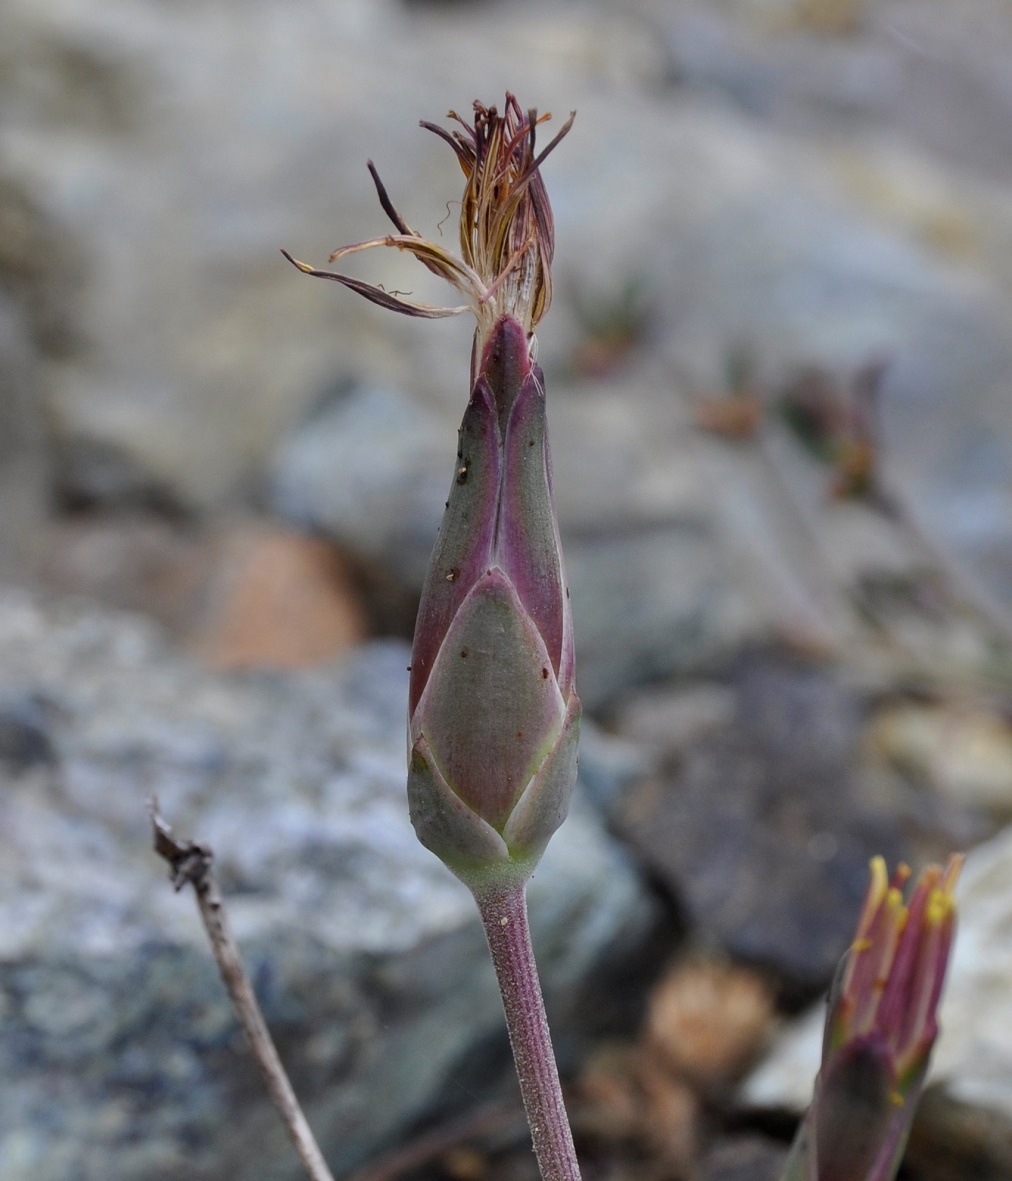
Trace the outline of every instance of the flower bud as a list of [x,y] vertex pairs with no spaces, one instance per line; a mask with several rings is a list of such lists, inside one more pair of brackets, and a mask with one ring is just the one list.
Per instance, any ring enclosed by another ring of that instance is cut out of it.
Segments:
[[485,342],[472,395],[461,425],[454,481],[424,588],[415,631],[409,699],[410,766],[408,792],[412,820],[421,841],[466,880],[490,866],[531,869],[565,815],[575,776],[580,707],[575,690],[571,615],[552,497],[543,378],[531,359],[523,326],[504,315]]
[[945,870],[933,865],[922,873],[908,903],[902,893],[910,871],[902,865],[889,881],[883,859],[876,857],[871,863],[871,881],[854,942],[840,969],[829,1002],[821,1070],[804,1132],[806,1168],[789,1176],[803,1176],[808,1181],[891,1181],[898,1169],[938,1031],[937,1012],[954,933],[955,903],[953,893],[963,858],[952,857]]
[[337,281],[384,307],[414,316],[435,317],[472,311],[478,320],[471,366],[472,392],[463,419],[451,492],[422,593],[413,647],[409,699],[409,808],[418,838],[474,890],[526,879],[566,813],[576,774],[580,703],[575,691],[572,624],[552,492],[543,375],[533,362],[531,335],[550,304],[554,225],[539,165],[570,128],[572,116],[545,149],[535,156],[536,112],[525,113],[508,93],[503,114],[475,102],[473,128],[451,112],[459,128],[451,131],[423,123],[452,146],[465,177],[460,226],[461,259],[415,232],[395,210],[371,165],[380,201],[399,233],[338,249],[330,260],[382,245],[408,251],[461,292],[465,305],[445,308],[422,304],[342,273],[320,271],[286,256],[305,273]]

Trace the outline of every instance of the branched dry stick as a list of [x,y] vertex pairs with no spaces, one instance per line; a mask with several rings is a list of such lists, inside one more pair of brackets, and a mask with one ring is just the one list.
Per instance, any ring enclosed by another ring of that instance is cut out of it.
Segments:
[[270,1097],[282,1119],[299,1157],[311,1181],[335,1181],[329,1169],[297,1100],[267,1027],[242,963],[239,951],[231,932],[220,891],[213,872],[213,854],[209,847],[195,842],[177,840],[159,812],[157,800],[152,798],[150,808],[155,851],[170,865],[171,880],[177,892],[187,884],[193,885],[199,909],[221,977],[265,1081]]

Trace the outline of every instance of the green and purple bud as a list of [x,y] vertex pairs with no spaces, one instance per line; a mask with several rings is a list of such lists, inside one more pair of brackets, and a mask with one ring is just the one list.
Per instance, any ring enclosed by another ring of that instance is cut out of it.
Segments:
[[803,1181],[891,1181],[899,1167],[938,1030],[937,1013],[954,934],[955,916],[954,890],[963,860],[953,856],[944,871],[935,865],[924,870],[907,902],[902,892],[911,872],[902,865],[889,880],[882,857],[871,862],[871,882],[855,937],[831,993],[824,1039],[822,1064],[812,1103],[787,1178]]
[[572,117],[548,146],[535,156],[536,116],[507,94],[503,115],[476,102],[472,127],[450,112],[459,127],[451,132],[423,122],[453,147],[466,180],[460,215],[461,258],[412,231],[393,207],[374,169],[370,166],[382,206],[399,232],[337,250],[330,259],[381,245],[408,251],[455,286],[467,302],[459,308],[423,305],[341,273],[320,271],[291,259],[305,273],[338,281],[382,306],[414,316],[435,317],[472,311],[478,320],[471,362],[471,395],[461,425],[450,495],[422,593],[413,646],[409,698],[409,807],[418,838],[476,892],[525,881],[566,814],[576,775],[580,704],[575,688],[572,624],[559,534],[553,502],[543,374],[534,362],[534,329],[550,305],[554,225],[539,164],[571,127]]
[[576,772],[580,703],[575,691],[572,625],[561,549],[553,505],[543,379],[531,359],[525,331],[514,318],[503,316],[483,343],[473,392],[460,429],[455,477],[423,592],[415,633],[409,696],[410,759],[408,792],[412,819],[420,840],[471,885],[480,884],[490,873],[529,874],[566,813]]

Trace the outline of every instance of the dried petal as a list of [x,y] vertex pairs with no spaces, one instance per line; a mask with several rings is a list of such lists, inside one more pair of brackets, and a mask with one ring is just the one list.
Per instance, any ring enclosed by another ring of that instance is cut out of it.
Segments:
[[529,337],[552,301],[551,264],[554,252],[554,221],[539,166],[572,126],[573,113],[553,140],[535,157],[536,126],[551,116],[538,117],[535,111],[524,114],[514,96],[507,94],[503,114],[476,101],[472,127],[452,111],[449,115],[461,128],[450,131],[428,122],[420,124],[453,146],[466,180],[460,219],[461,258],[455,258],[448,250],[414,232],[394,207],[371,161],[369,166],[381,205],[399,232],[337,249],[330,256],[331,263],[346,255],[381,246],[409,251],[431,271],[447,281],[468,301],[462,306],[442,307],[420,303],[343,273],[319,270],[281,251],[302,273],[337,281],[383,307],[412,316],[430,318],[453,316],[471,309],[478,321],[479,338],[485,339],[503,314],[515,318]]

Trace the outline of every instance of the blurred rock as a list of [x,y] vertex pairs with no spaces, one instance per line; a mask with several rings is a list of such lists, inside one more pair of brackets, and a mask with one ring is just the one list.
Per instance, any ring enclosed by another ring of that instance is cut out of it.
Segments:
[[869,729],[869,741],[879,755],[903,771],[929,783],[938,792],[954,801],[979,807],[998,817],[1007,819],[1012,811],[1012,728],[1001,710],[986,702],[968,699],[934,702],[898,702],[879,711]]
[[670,891],[703,941],[714,941],[738,959],[771,969],[789,988],[808,994],[827,983],[849,941],[866,886],[868,859],[879,852],[896,861],[911,840],[900,815],[885,803],[866,798],[856,764],[860,718],[858,698],[826,667],[761,650],[742,659],[734,679],[735,711],[732,723],[711,728],[686,745],[658,773],[625,793],[612,811],[613,822],[635,852]]
[[[1000,605],[1010,602],[1007,556],[1012,550],[1012,417],[1007,412],[1007,374],[1012,373],[1012,305],[998,289],[877,226],[863,211],[811,190],[796,188],[776,194],[759,181],[756,188],[716,202],[709,218],[698,220],[675,239],[667,306],[685,308],[664,347],[701,374],[717,372],[730,342],[745,342],[758,351],[765,371],[777,374],[816,355],[838,369],[856,369],[874,354],[890,358],[880,398],[880,435],[887,486],[918,529]],[[783,169],[793,168],[785,152]]]
[[51,736],[52,709],[49,703],[32,693],[11,693],[0,698],[0,764],[4,764],[10,773],[19,773],[37,765],[55,762],[55,753]]
[[688,1081],[697,1091],[714,1096],[738,1078],[755,1062],[771,1033],[774,1017],[774,995],[769,983],[755,972],[733,965],[701,961],[678,963],[653,987],[644,1040],[675,1077]]
[[191,523],[152,513],[72,513],[47,522],[34,541],[29,567],[34,579],[50,596],[83,598],[104,606],[142,613],[156,620],[178,638],[190,634],[200,616],[205,588],[215,563],[215,547],[209,536]]
[[706,733],[728,725],[733,721],[735,709],[735,694],[731,687],[717,683],[681,682],[675,684],[659,685],[626,696],[615,718],[615,725],[626,740],[648,748],[658,755],[680,753]]
[[367,625],[360,599],[338,550],[322,539],[303,537],[274,527],[249,525],[232,531],[220,548],[224,549],[206,596],[207,606],[192,642],[196,653],[214,669],[294,668],[324,663],[366,638]]
[[978,1181],[1003,1181],[1012,1174],[1012,1122],[1005,1113],[972,1104],[955,1101],[941,1086],[930,1086],[923,1096],[905,1158],[912,1170],[931,1181],[965,1181],[969,1176]]
[[805,133],[873,131],[891,133],[946,161],[953,170],[1006,177],[1012,149],[1008,126],[1010,102],[1004,82],[1004,64],[1012,47],[1012,32],[1000,0],[974,0],[972,22],[957,22],[943,3],[906,4],[901,0],[762,0],[742,0],[718,7],[694,0],[667,7],[661,0],[641,0],[665,31],[671,84],[706,95],[716,94],[767,123]]
[[578,655],[580,694],[588,711],[602,710],[635,686],[669,676],[694,672],[726,657],[747,637],[762,634],[769,618],[754,610],[732,563],[695,446],[690,412],[665,375],[648,365],[596,382],[552,383],[549,369],[549,399],[555,491],[572,601]]
[[[198,1181],[281,1181],[300,1171],[267,1103],[215,974],[191,898],[174,895],[151,849],[144,797],[154,791],[179,836],[195,835],[213,846],[233,925],[284,1059],[335,1172],[347,1171],[433,1107],[474,1098],[458,1079],[490,1080],[491,1062],[506,1061],[501,1011],[485,946],[466,891],[414,839],[403,802],[403,716],[408,648],[395,643],[358,649],[345,663],[302,673],[220,678],[174,655],[138,619],[65,607],[46,609],[25,594],[4,590],[0,604],[0,660],[3,702],[46,702],[43,716],[13,705],[24,742],[0,760],[0,826],[5,836],[0,889],[0,1172],[8,1181],[166,1180],[184,1173]],[[587,809],[577,807],[539,868],[530,897],[535,939],[557,1026],[574,1047],[580,1033],[566,1021],[574,999],[635,948],[651,920],[652,906]]]
[[0,507],[0,570],[9,575],[23,563],[30,552],[33,539],[48,513],[50,492],[49,484],[50,462],[38,380],[37,361],[23,309],[3,291],[3,276],[0,272]]
[[45,525],[34,541],[33,580],[52,594],[86,598],[95,604],[141,612],[160,623],[173,639],[217,669],[288,668],[323,663],[366,636],[367,626],[359,591],[340,552],[331,543],[252,518],[227,518],[202,526],[157,514],[75,513]]
[[756,1135],[723,1139],[709,1149],[700,1163],[698,1176],[700,1181],[778,1181],[786,1161],[787,1148],[769,1139]]
[[272,502],[280,515],[300,528],[316,531],[333,540],[356,563],[387,619],[409,632],[452,475],[455,435],[452,429],[441,429],[438,418],[424,412],[397,393],[374,387],[357,387],[333,398],[280,447],[273,465]]
[[[69,497],[205,507],[242,495],[322,391],[339,382],[380,381],[456,418],[465,392],[469,325],[423,323],[384,314],[348,293],[298,276],[274,251],[280,244],[317,263],[337,243],[364,239],[385,227],[362,161],[374,156],[394,200],[411,224],[432,233],[457,189],[452,157],[414,122],[509,88],[543,108],[581,110],[574,132],[546,166],[558,215],[557,300],[540,345],[552,385],[585,340],[580,308],[619,306],[624,290],[645,291],[644,330],[629,341],[629,380],[610,389],[611,413],[663,404],[673,374],[713,379],[728,349],[745,339],[774,375],[801,360],[856,364],[875,348],[893,355],[884,416],[899,485],[933,532],[1001,598],[1007,598],[1009,429],[1000,402],[1012,368],[1008,229],[1006,202],[969,176],[963,189],[974,239],[992,246],[958,262],[923,229],[923,209],[881,199],[881,184],[844,184],[840,149],[791,138],[800,118],[845,137],[854,176],[915,176],[918,150],[857,135],[943,66],[913,50],[895,30],[955,48],[949,90],[957,130],[945,134],[954,159],[974,141],[974,163],[1000,157],[1008,135],[1000,120],[982,126],[974,105],[1006,103],[995,82],[1009,30],[995,6],[980,0],[996,33],[978,67],[986,84],[979,100],[967,97],[974,43],[937,3],[917,18],[900,5],[858,16],[853,36],[825,36],[840,3],[664,7],[642,0],[627,13],[558,7],[514,21],[500,5],[411,8],[390,0],[349,3],[332,10],[185,12],[125,0],[98,9],[63,3],[57,19],[28,0],[15,0],[3,53],[5,176],[67,240],[74,344],[43,365],[44,400],[63,449],[60,478]],[[438,298],[434,279],[398,252],[372,252],[361,266],[385,286]],[[894,126],[926,133],[939,123],[915,105]],[[68,274],[45,267],[52,288]]]
[[[4,163],[0,164],[0,507],[0,576],[19,578],[22,566],[30,559],[37,535],[53,507],[56,466],[47,402],[48,384],[44,376],[46,365],[58,365],[81,342],[76,327],[81,271],[79,243],[46,209],[42,189],[9,174]],[[6,114],[12,109],[6,91],[9,42],[8,37],[0,51],[0,90]],[[5,121],[0,115],[0,135]]]
[[[79,325],[83,270],[81,243],[47,204],[51,195],[40,185],[29,183],[0,167],[0,289],[17,303],[35,360],[44,358],[55,362],[82,346]],[[27,63],[9,52],[18,39],[16,30],[0,49],[0,91],[7,99],[3,113],[9,118],[26,95],[17,93],[19,74]]]
[[577,1139],[636,1163],[636,1175],[648,1178],[696,1176],[703,1116],[707,1106],[719,1106],[726,1098],[730,1085],[756,1056],[767,1037],[773,1018],[773,995],[765,981],[748,970],[715,961],[681,959],[672,964],[652,989],[647,1018],[635,1044],[606,1043],[588,1060],[574,1088],[573,1117]]
[[729,657],[743,637],[738,597],[711,531],[705,525],[687,523],[612,534],[565,535],[565,552],[579,662],[579,691],[588,711],[603,708],[632,687],[671,675],[695,671]]
[[648,1178],[688,1175],[696,1153],[699,1133],[700,1103],[690,1086],[666,1069],[663,1062],[641,1048],[608,1044],[592,1056],[576,1084],[572,1115],[576,1137],[632,1158],[637,1164],[636,1175]]

